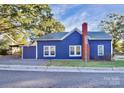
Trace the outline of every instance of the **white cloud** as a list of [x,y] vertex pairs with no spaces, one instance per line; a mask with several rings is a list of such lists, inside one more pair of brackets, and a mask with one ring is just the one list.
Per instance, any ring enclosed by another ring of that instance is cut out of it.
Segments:
[[74,28],[76,27],[80,29],[81,28],[81,24],[86,21],[86,19],[87,13],[85,12],[78,12],[74,15],[70,16],[65,20],[62,21],[65,26],[66,30],[66,31],[70,31]]
[[98,31],[99,30],[98,26],[99,22],[99,20],[89,20],[87,16],[89,15],[87,14],[89,13],[85,12],[80,13],[80,12],[76,14],[67,18],[67,19],[62,21],[62,22],[65,26],[66,30],[65,28],[65,31],[70,31],[74,29],[75,28],[80,28],[78,29],[82,30],[82,23],[87,22],[88,24],[88,31]]
[[[67,10],[69,10],[69,9],[73,8],[79,5],[78,4],[71,5],[71,4],[57,4],[57,5],[50,5],[52,7],[52,12],[54,13],[55,18],[60,19],[61,16],[63,16],[63,14],[65,14]],[[61,16],[60,15],[61,15]]]
[[99,31],[99,26],[98,28],[99,22],[97,21],[92,21],[94,22],[89,22],[89,31]]
[[82,30],[82,26],[81,28],[83,22],[87,22],[88,24],[88,31],[99,31],[100,29],[98,26],[100,22],[101,18],[101,16],[105,15],[105,13],[104,12],[99,15],[92,16],[92,13],[88,11],[82,11],[82,10],[81,8],[78,12],[77,10],[77,13],[73,15],[68,17],[66,20],[62,20],[63,24],[65,25],[66,31],[70,31],[74,28],[76,27],[80,29],[81,30]]
[[55,17],[56,18],[62,22],[65,26],[66,30],[64,31],[70,31],[76,27],[80,29],[81,31],[81,27],[83,22],[87,22],[88,24],[88,30],[90,31],[94,31],[98,30],[97,31],[99,30],[98,25],[100,21],[101,16],[105,14],[105,12],[100,12],[105,9],[103,8],[105,7],[98,6],[100,7],[96,7],[96,5],[90,5],[90,7],[87,7],[85,10],[84,7],[81,7],[80,10],[79,8],[75,14],[68,15],[66,18],[67,19],[61,19],[62,16],[68,12],[68,10],[72,8],[72,9],[76,9],[74,8],[80,5],[76,4],[74,5],[66,4],[61,4],[59,5],[53,5],[51,6]]

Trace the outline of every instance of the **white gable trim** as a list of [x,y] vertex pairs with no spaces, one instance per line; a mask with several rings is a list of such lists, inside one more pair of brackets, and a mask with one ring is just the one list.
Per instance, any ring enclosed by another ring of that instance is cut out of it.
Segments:
[[61,40],[63,40],[74,32],[77,31],[80,35],[81,33],[81,32],[78,28],[74,28],[73,30],[64,36]]
[[74,32],[76,31],[80,34],[82,34],[80,30],[78,28],[74,28],[73,30],[68,33],[63,37],[60,39],[40,39],[42,40],[38,39],[35,41],[52,41],[59,40],[63,40]]

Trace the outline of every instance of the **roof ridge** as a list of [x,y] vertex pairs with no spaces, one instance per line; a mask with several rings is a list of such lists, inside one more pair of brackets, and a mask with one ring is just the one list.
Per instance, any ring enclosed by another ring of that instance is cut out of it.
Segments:
[[[66,31],[62,32],[56,32],[50,33],[40,37],[41,38],[35,39],[38,40],[62,40],[69,36],[70,35],[74,32],[79,32],[77,33],[82,34],[82,31],[79,30],[81,29],[75,28],[69,32],[64,32]],[[89,35],[90,39],[94,39],[103,40],[101,39],[105,40],[103,39],[109,40],[107,39],[112,39],[112,38],[109,34],[104,31],[94,31],[96,32],[92,31],[93,32],[89,31],[88,32],[88,37]]]

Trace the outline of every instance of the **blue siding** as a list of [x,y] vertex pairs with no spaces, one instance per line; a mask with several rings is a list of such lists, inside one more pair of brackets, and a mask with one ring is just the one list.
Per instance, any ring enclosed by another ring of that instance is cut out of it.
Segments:
[[36,46],[23,46],[23,58],[26,59],[35,59],[36,57]]
[[[81,55],[80,57],[69,57],[69,45],[81,45],[82,43],[81,34],[76,31],[62,41],[38,41],[38,59],[81,59]],[[56,57],[43,57],[43,46],[45,45],[52,45],[56,46]]]
[[[82,45],[82,37],[80,33],[79,35],[79,33],[75,31],[74,33],[73,33],[62,41],[38,41],[38,59],[81,59],[81,55],[80,57],[69,57],[69,45]],[[90,49],[90,59],[95,60],[111,60],[111,40],[91,40],[89,41]],[[56,57],[43,57],[43,46],[45,46],[46,45],[51,45],[56,46]],[[104,53],[105,51],[104,56],[98,56],[97,51],[97,45],[102,45],[100,44],[104,45],[104,49],[105,47],[104,51]]]
[[[92,59],[95,60],[93,59],[98,60],[111,60],[111,40],[91,40],[89,41],[90,47],[90,59]],[[104,56],[98,56],[97,51],[97,46],[99,45],[104,45]]]
[[[82,38],[81,34],[76,31],[74,32],[66,38],[64,40],[60,41],[37,41],[37,45],[38,53],[37,51],[38,55],[38,59],[81,59],[81,55],[80,57],[70,57],[69,54],[69,45],[82,45]],[[90,52],[90,59],[93,60],[111,60],[111,40],[89,40]],[[24,46],[23,49],[23,57],[26,59],[35,59],[36,57],[36,47],[34,46]],[[56,46],[56,56],[54,57],[43,57],[43,46],[44,46],[46,45],[50,46],[51,45]],[[97,51],[97,46],[99,45],[104,45],[104,56],[98,56]]]

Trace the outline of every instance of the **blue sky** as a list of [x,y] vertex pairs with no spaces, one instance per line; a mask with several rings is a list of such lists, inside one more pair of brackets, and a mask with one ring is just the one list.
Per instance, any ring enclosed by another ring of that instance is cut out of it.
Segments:
[[124,14],[124,5],[111,5],[107,4],[109,5],[99,4],[51,4],[50,6],[52,9],[53,14],[54,12],[54,17],[60,21],[65,25],[66,31],[70,31],[74,28],[76,27],[80,29],[81,29],[81,25],[83,22],[87,22],[88,23],[88,27],[89,31],[99,31],[98,25],[102,19],[104,19],[107,14],[112,13]]

